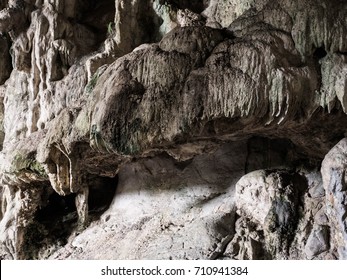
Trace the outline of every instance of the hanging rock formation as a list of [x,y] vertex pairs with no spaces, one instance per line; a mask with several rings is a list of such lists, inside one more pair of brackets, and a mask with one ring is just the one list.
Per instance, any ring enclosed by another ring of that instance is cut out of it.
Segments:
[[345,0],[288,0],[283,1],[227,0],[192,1],[178,0],[100,0],[11,0],[0,3],[0,259],[347,259],[346,197],[347,137],[347,5]]

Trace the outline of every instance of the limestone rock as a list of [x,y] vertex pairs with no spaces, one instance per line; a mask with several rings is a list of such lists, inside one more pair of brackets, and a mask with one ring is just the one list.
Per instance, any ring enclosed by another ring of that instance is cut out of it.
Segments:
[[325,192],[320,172],[311,172],[306,175],[307,181],[307,183],[309,187],[309,192],[308,190],[309,195],[313,198],[321,198],[325,196]]
[[0,0],[0,198],[2,207],[0,213],[0,259],[58,258],[82,259],[129,258],[142,259],[345,259],[347,246],[345,197],[346,141],[346,48],[346,1],[338,0],[260,0],[214,0],[208,1],[166,0],[97,0]]
[[267,1],[261,0],[262,1],[248,0],[244,1],[240,0],[229,0],[225,1],[217,0],[211,0],[203,13],[203,14],[207,16],[210,21],[215,21],[219,23],[223,27],[227,27],[236,19],[243,14],[248,10],[252,8],[261,9],[261,7],[265,5]]
[[346,258],[346,233],[347,235],[346,226],[346,208],[345,201],[346,197],[345,172],[347,164],[347,159],[346,155],[347,147],[347,140],[346,138],[342,140],[327,154],[322,163],[322,168],[323,184],[326,191],[326,203],[327,211],[331,225],[331,242],[338,252],[340,258]]
[[321,226],[320,227],[314,228],[311,233],[306,244],[305,249],[305,253],[306,253],[308,257],[313,257],[326,251],[329,249],[329,232],[327,227]]
[[[178,259],[216,258],[222,254],[228,239],[232,232],[235,212],[231,198],[234,191],[235,178],[242,174],[242,166],[245,160],[245,142],[225,145],[210,155],[201,155],[187,162],[178,162],[165,155],[144,159],[121,168],[118,174],[118,183],[115,197],[106,212],[84,232],[72,239],[67,246],[54,254],[51,258],[92,259]],[[106,243],[105,240],[114,240]]]
[[340,102],[345,113],[346,111],[346,93],[345,95],[346,85],[347,61],[345,55],[334,54],[323,58],[321,61],[322,68],[322,81],[323,85],[321,91],[321,103],[325,106],[330,110],[335,106],[335,102]]
[[[242,177],[236,185],[235,202],[237,213],[240,217],[239,227],[236,227],[236,233],[232,242],[233,249],[232,256],[241,259],[254,259],[262,257],[265,258],[276,258],[285,259],[289,257],[289,249],[294,238],[297,227],[300,203],[299,198],[306,187],[304,179],[297,174],[292,174],[286,171],[269,171],[261,170],[252,172]],[[236,246],[241,249],[235,251]]]

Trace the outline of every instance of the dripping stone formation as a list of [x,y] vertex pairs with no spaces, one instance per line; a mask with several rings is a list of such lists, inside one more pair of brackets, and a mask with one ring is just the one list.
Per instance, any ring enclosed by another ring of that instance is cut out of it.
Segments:
[[0,259],[347,259],[347,43],[347,2],[342,0],[19,0],[0,0]]

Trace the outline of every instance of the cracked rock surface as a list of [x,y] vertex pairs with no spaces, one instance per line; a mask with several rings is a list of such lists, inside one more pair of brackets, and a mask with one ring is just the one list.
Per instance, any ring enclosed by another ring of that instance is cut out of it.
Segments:
[[227,0],[192,1],[178,0],[100,0],[8,0],[0,3],[0,259],[347,259],[346,205],[347,131],[347,5],[345,0],[287,0],[283,1]]

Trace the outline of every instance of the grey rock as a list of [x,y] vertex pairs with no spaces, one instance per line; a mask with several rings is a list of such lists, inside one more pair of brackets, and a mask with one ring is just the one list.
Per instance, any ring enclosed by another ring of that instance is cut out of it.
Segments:
[[[254,242],[250,242],[248,246],[253,250],[257,250],[259,253],[247,253],[249,258],[253,259],[252,254],[262,258],[289,258],[289,248],[294,239],[298,224],[299,198],[306,189],[304,178],[297,174],[292,174],[287,171],[275,170],[258,170],[250,173],[242,177],[236,185],[235,203],[236,203],[237,212],[247,229],[239,230],[236,227],[236,236],[240,236],[248,242],[254,239],[251,235],[257,235],[262,237],[256,242],[258,249],[251,247]],[[241,251],[243,246],[239,244],[241,256],[237,258],[243,258]],[[253,227],[246,224],[253,224]],[[262,248],[263,252],[258,250]]]
[[[0,0],[0,202],[0,258],[9,259],[44,258],[160,258],[265,259],[346,258],[346,139],[335,145],[346,133],[346,22],[347,6],[344,1],[284,0],[213,0],[209,1],[161,0],[70,1]],[[329,248],[320,242],[318,227],[329,232]]]
[[328,250],[329,250],[329,231],[328,227],[324,226],[318,226],[314,228],[313,227],[311,234],[310,234],[305,247],[305,252],[308,257],[308,258],[312,258]]
[[239,168],[245,161],[244,153],[245,143],[241,143],[226,145],[209,155],[201,155],[186,163],[183,169],[178,162],[167,156],[159,156],[138,161],[121,168],[118,174],[118,183],[115,197],[108,209],[102,216],[100,220],[95,222],[83,232],[71,240],[68,245],[51,255],[52,259],[64,257],[69,246],[83,248],[83,252],[74,250],[68,258],[73,259],[201,259],[216,258],[223,254],[225,248],[230,240],[234,230],[234,216],[235,212],[233,198],[235,179],[243,173]]
[[347,233],[346,228],[346,213],[347,209],[346,204],[346,180],[345,175],[347,163],[347,139],[345,138],[340,141],[326,156],[323,161],[321,170],[323,178],[323,185],[326,191],[326,200],[327,214],[328,214],[331,227],[331,242],[338,252],[340,258],[347,259],[346,242]]
[[326,212],[325,214],[326,210],[325,207],[322,207],[316,214],[314,218],[316,223],[319,225],[328,225],[329,223],[329,221]]
[[306,177],[308,182],[307,181],[309,188],[309,193],[312,198],[320,198],[325,196],[325,191],[323,185],[321,174],[318,172],[312,172],[307,175]]

